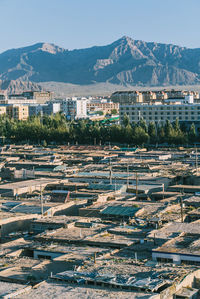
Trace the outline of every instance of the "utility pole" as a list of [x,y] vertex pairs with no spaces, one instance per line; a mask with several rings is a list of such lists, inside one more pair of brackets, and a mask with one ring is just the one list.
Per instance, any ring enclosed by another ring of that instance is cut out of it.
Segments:
[[40,194],[41,206],[41,210],[42,218],[44,213],[43,208],[43,198],[41,184],[40,186]]
[[136,171],[136,200],[138,196],[138,175]]
[[129,187],[129,164],[127,164],[127,190]]
[[198,163],[197,150],[197,146],[196,149],[196,154],[195,159],[196,171],[196,175],[198,175]]
[[112,171],[111,158],[110,161],[110,185],[112,185]]
[[184,222],[183,219],[183,198],[181,194],[180,199],[181,213],[181,222],[183,223]]
[[163,186],[163,191],[162,189],[163,193],[162,196],[163,194],[163,201],[164,199],[164,182],[162,188]]

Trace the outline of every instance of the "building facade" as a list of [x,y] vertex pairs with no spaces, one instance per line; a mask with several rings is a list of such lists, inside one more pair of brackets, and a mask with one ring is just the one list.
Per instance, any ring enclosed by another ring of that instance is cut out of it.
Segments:
[[27,120],[29,116],[29,110],[27,105],[22,105],[14,104],[12,105],[7,105],[6,108],[6,114],[7,114],[9,118],[11,118],[19,120]]
[[119,113],[119,103],[109,102],[99,102],[101,101],[97,102],[92,100],[87,103],[87,110],[91,112],[96,111],[101,111],[105,114],[112,114],[112,111],[115,110],[116,110],[117,113]]
[[66,117],[71,120],[76,119],[87,118],[87,100],[83,99],[71,98],[73,99],[67,99],[62,101],[61,106],[61,110]]
[[120,104],[120,119],[121,123],[125,114],[130,118],[130,122],[137,122],[143,119],[148,123],[153,122],[161,124],[166,122],[166,119],[173,123],[177,118],[181,124],[181,122],[188,123],[200,123],[200,104],[193,103],[193,96],[188,96],[184,99],[178,100],[179,99],[166,100],[164,104],[160,103],[152,104],[143,103],[139,104],[130,104],[126,103],[124,104]]

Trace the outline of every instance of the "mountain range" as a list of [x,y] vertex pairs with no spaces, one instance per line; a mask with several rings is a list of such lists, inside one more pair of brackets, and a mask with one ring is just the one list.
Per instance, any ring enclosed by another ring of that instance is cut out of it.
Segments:
[[145,86],[189,85],[196,84],[200,84],[200,48],[192,49],[175,45],[140,41],[125,36],[107,46],[96,46],[84,49],[68,50],[59,47],[53,44],[43,43],[38,43],[31,46],[15,49],[8,50],[0,54],[0,78],[1,82],[12,80],[39,82],[59,82],[82,85],[89,85],[99,83],[106,83],[122,85]]

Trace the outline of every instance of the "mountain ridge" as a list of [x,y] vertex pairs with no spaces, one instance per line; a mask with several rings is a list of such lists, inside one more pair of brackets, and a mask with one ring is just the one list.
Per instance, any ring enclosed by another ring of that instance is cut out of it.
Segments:
[[31,46],[8,50],[0,54],[0,80],[15,80],[39,82],[48,82],[50,81],[84,85],[107,82],[112,84],[150,86],[154,86],[200,84],[200,48],[192,49],[171,44],[148,42],[133,39],[125,36],[108,45],[102,46],[94,46],[89,48],[69,50],[60,47],[50,43],[37,43]]

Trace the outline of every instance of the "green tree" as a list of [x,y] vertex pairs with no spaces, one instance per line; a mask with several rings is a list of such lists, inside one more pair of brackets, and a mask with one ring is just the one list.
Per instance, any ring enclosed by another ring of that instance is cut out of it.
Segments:
[[125,127],[129,125],[130,125],[130,120],[128,115],[126,114],[124,114],[123,119],[123,126]]
[[112,109],[111,112],[111,114],[115,115],[119,113],[118,112],[116,109]]
[[148,127],[148,131],[149,139],[150,143],[153,144],[157,141],[157,136],[155,124],[152,122],[150,122]]
[[195,142],[197,138],[196,129],[194,124],[193,122],[188,133],[188,139],[190,143],[194,143]]
[[144,128],[143,128],[139,126],[137,126],[134,131],[133,138],[133,140],[134,144],[139,145],[143,145],[143,144],[148,142],[149,137],[148,133],[145,132]]

